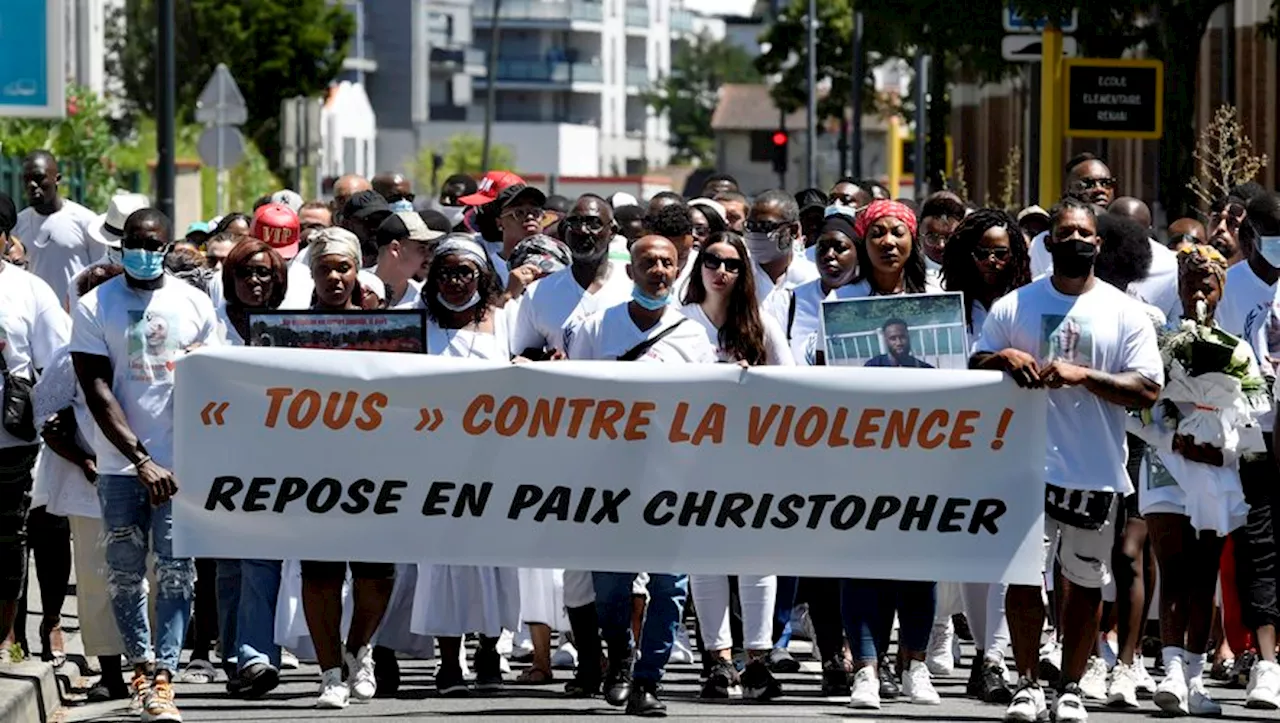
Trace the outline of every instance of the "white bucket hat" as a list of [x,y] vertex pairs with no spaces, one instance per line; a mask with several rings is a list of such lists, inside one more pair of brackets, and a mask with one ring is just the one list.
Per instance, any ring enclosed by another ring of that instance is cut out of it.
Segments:
[[124,231],[123,228],[128,217],[136,211],[151,206],[151,201],[145,194],[122,192],[112,197],[108,205],[107,212],[99,217],[89,226],[88,231],[92,238],[108,247],[119,248]]

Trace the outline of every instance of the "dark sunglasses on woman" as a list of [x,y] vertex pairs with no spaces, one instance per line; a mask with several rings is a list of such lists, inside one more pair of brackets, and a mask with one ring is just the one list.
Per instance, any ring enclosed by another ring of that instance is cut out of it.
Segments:
[[722,265],[727,273],[734,275],[740,274],[743,269],[743,263],[741,259],[727,259],[719,257],[713,254],[708,253],[703,255],[702,265],[709,270],[718,271]]

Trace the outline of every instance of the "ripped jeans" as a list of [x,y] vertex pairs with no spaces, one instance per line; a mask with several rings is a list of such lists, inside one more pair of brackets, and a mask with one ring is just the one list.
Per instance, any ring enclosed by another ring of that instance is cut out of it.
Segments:
[[[97,484],[98,496],[102,507],[108,592],[119,631],[124,641],[127,656],[134,665],[155,661],[157,669],[177,673],[187,625],[191,616],[195,582],[195,564],[191,558],[174,558],[172,552],[172,512],[171,501],[155,508],[151,505],[147,491],[134,475],[101,475]],[[148,598],[146,570],[149,540],[155,554],[156,600],[156,650],[153,654],[151,625],[148,619]]]

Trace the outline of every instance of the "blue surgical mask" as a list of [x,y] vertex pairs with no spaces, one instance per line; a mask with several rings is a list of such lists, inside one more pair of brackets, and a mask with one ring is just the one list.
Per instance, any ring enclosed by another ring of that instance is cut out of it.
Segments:
[[1259,249],[1260,253],[1269,265],[1280,270],[1280,236],[1261,236],[1258,240]]
[[162,251],[152,251],[141,249],[124,249],[122,253],[122,264],[127,275],[137,280],[146,281],[155,280],[163,274],[164,268],[163,263],[166,254]]
[[650,296],[643,292],[639,286],[633,286],[632,299],[643,308],[650,311],[656,311],[664,309],[670,304],[671,294],[659,298]]
[[414,207],[413,202],[403,199],[401,199],[389,204],[390,209],[393,213],[400,212],[414,212]]

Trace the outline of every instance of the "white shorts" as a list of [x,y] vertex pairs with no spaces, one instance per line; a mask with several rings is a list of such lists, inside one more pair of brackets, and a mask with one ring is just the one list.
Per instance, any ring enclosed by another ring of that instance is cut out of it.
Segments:
[[1046,571],[1050,569],[1049,550],[1056,550],[1056,557],[1061,567],[1064,578],[1081,587],[1096,589],[1104,587],[1110,580],[1110,561],[1115,542],[1117,513],[1122,499],[1120,495],[1116,495],[1104,524],[1097,531],[1071,526],[1045,516],[1045,535],[1050,544],[1045,547],[1046,552],[1042,567]]

